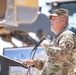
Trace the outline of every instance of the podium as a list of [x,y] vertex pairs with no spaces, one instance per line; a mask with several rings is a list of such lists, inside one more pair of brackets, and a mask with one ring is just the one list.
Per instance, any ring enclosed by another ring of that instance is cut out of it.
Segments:
[[16,60],[10,58],[6,56],[0,55],[0,75],[10,75],[10,66],[23,66],[24,68],[28,68],[23,62]]

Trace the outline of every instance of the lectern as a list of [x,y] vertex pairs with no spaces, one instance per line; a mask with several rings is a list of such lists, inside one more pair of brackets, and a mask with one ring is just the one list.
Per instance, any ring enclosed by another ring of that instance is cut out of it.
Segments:
[[23,62],[16,60],[10,58],[6,56],[0,55],[0,75],[10,75],[10,66],[23,66],[24,68],[28,68]]

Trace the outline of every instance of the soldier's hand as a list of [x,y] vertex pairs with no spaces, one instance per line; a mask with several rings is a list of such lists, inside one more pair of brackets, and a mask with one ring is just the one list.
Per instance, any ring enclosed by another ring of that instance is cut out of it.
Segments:
[[32,66],[36,63],[34,61],[29,59],[30,60],[23,60],[24,64],[31,66]]

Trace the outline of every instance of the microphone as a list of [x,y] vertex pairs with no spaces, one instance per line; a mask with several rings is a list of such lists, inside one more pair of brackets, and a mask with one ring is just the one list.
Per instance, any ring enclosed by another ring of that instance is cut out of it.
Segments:
[[36,49],[37,49],[37,48],[43,41],[44,40],[46,39],[45,36],[43,36],[40,41],[36,44],[33,50]]

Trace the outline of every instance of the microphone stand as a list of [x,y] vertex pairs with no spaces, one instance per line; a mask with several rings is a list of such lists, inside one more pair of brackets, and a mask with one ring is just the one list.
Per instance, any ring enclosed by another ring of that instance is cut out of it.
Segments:
[[[46,39],[45,36],[43,36],[40,41],[36,44],[32,51],[34,51],[32,58],[31,57],[29,58],[33,60],[37,49],[37,48],[40,44],[42,41]],[[26,74],[27,75],[28,75],[28,74],[30,70],[30,66],[29,65],[28,70]]]
[[[34,51],[33,55],[31,59],[33,60],[36,52],[37,48],[33,48],[32,52],[33,51]],[[28,75],[28,74],[30,70],[30,66],[29,65],[26,75]],[[29,75],[30,75],[30,74],[29,73]]]

